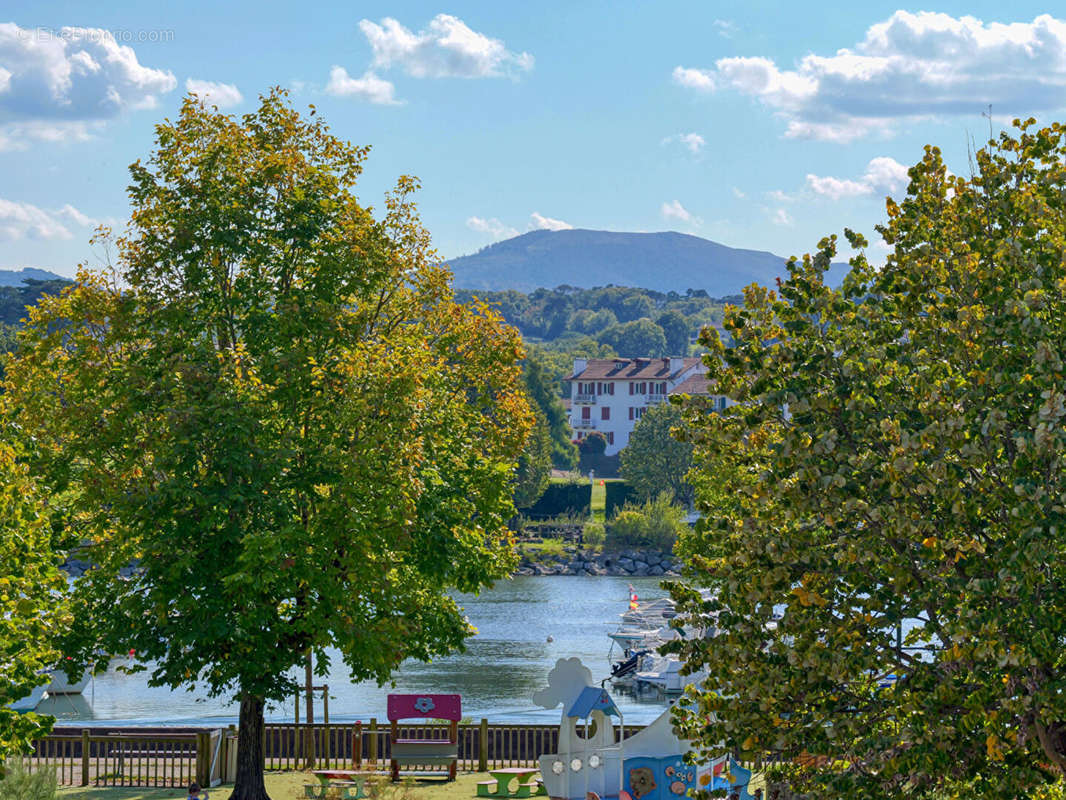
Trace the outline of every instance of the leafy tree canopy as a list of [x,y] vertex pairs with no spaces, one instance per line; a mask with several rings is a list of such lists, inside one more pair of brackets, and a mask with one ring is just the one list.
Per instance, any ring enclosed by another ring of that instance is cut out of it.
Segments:
[[[235,693],[242,703],[235,799],[264,799],[260,734],[264,701],[292,696],[291,669],[313,653],[319,672],[329,668],[328,647],[339,652],[354,679],[386,680],[404,658],[428,659],[461,647],[470,629],[448,588],[475,591],[509,572],[514,563],[509,532],[513,467],[533,420],[517,367],[523,351],[517,334],[483,306],[458,304],[409,200],[416,181],[403,177],[378,219],[352,193],[368,150],[332,137],[320,117],[301,118],[277,89],[240,121],[187,99],[177,120],[157,125],[155,153],[132,166],[130,233],[114,242],[117,277],[81,270],[77,286],[35,308],[7,378],[12,411],[43,452],[36,468],[50,490],[73,489],[78,523],[97,565],[76,587],[82,654],[136,650],[155,685],[204,686],[211,694]],[[128,581],[118,571],[136,559],[140,571]]]
[[[551,360],[543,350],[529,349],[523,365],[523,376],[527,393],[539,410],[539,424],[545,426],[549,434],[550,456],[550,465],[558,469],[567,470],[572,469],[577,463],[577,450],[571,439],[571,432],[567,415],[561,401],[557,387],[561,376],[552,376]],[[556,369],[565,369],[565,365],[559,365]],[[535,498],[531,502],[519,505],[531,505]]]
[[691,442],[677,440],[671,432],[684,424],[679,406],[664,402],[650,407],[635,427],[626,446],[621,452],[621,475],[642,500],[649,500],[666,491],[674,502],[690,504],[694,492],[685,477],[691,465],[693,446]]
[[56,565],[46,504],[38,488],[31,480],[24,465],[17,462],[15,449],[7,442],[0,441],[0,595],[0,765],[8,756],[30,752],[32,741],[50,731],[54,718],[31,713],[21,713],[8,709],[8,705],[29,695],[34,688],[51,679],[41,671],[55,666],[60,660],[60,653],[55,646],[57,636],[69,623],[66,607],[66,581]]
[[520,508],[526,508],[535,504],[547,488],[550,482],[552,465],[552,438],[547,421],[539,408],[534,408],[535,421],[526,442],[525,447],[518,459],[515,475],[514,498],[515,505]]
[[[677,645],[691,667],[706,667],[709,676],[693,707],[676,706],[681,729],[705,749],[776,753],[791,783],[831,797],[1022,797],[1066,774],[1066,394],[1063,360],[1066,337],[1066,144],[1062,125],[1036,131],[1031,119],[976,153],[972,179],[949,175],[935,147],[911,171],[908,195],[900,204],[888,200],[888,223],[878,229],[892,250],[883,269],[874,269],[860,252],[840,291],[822,282],[836,244],[826,239],[817,255],[793,263],[779,294],[750,287],[743,307],[728,309],[725,324],[735,343],[730,348],[705,335],[715,387],[739,403],[718,415],[696,403],[688,412],[702,462],[697,480],[704,522],[686,542],[692,584],[713,587],[716,599],[702,602],[691,590],[679,590],[688,619],[716,613],[722,634],[711,641],[690,640]],[[861,250],[865,240],[849,232],[849,243]]]
[[665,334],[657,324],[646,318],[617,325],[607,329],[600,334],[600,341],[614,349],[620,357],[629,358],[646,357],[657,358],[669,355]]

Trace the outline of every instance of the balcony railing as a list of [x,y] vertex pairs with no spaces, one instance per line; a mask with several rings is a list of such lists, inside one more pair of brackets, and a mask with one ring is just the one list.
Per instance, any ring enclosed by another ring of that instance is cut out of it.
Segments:
[[645,399],[648,405],[653,405],[661,403],[666,402],[668,396],[664,394],[648,394]]
[[597,421],[593,419],[578,419],[573,422],[573,427],[583,429],[595,429]]
[[595,394],[582,394],[578,393],[575,398],[575,404],[593,404],[597,403]]

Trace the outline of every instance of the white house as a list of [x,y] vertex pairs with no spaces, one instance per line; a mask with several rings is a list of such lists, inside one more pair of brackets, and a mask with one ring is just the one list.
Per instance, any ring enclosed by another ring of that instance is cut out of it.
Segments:
[[[663,402],[672,394],[707,395],[706,367],[699,358],[658,358],[574,359],[573,373],[565,380],[570,381],[570,424],[576,441],[595,431],[602,433],[607,441],[606,455],[614,455],[626,446],[634,427],[650,406]],[[714,397],[715,404],[724,408],[726,401],[724,397]]]

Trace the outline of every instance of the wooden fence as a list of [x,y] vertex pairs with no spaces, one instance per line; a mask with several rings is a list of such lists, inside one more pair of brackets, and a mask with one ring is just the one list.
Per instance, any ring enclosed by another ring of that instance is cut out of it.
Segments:
[[[202,785],[233,781],[232,766],[235,762],[236,730],[232,729],[147,729],[57,728],[51,735],[36,741],[30,759],[32,769],[54,769],[60,785],[146,787],[185,787],[194,779]],[[383,773],[388,769],[390,750],[389,727],[372,719],[367,723],[266,724],[264,732],[264,762],[267,770],[294,770],[312,768],[344,768]],[[480,723],[459,725],[459,769],[485,771],[490,768],[535,765],[540,755],[557,751],[558,725],[504,724],[481,719]],[[444,737],[446,725],[400,725],[400,737],[411,739]],[[625,737],[635,734],[642,726],[626,726]]]

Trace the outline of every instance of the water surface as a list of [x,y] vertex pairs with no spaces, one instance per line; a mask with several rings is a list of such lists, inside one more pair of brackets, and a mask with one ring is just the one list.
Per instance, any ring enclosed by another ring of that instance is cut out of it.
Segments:
[[[329,684],[330,721],[384,720],[387,692],[460,693],[465,717],[495,721],[557,722],[560,712],[540,709],[532,704],[531,695],[545,684],[547,673],[559,658],[579,656],[597,681],[609,675],[610,632],[617,627],[619,615],[626,610],[630,583],[642,600],[665,596],[657,578],[547,576],[512,578],[477,596],[456,595],[478,633],[468,641],[468,651],[427,664],[407,661],[395,675],[396,688],[379,688],[373,683],[351,683],[340,658],[335,656],[329,676],[315,681]],[[126,675],[113,667],[95,678],[82,697],[59,697],[45,701],[37,710],[57,715],[58,723],[224,725],[237,722],[238,706],[225,698],[209,698],[204,690],[189,691],[147,686],[146,673]],[[615,693],[614,698],[629,723],[651,722],[665,707],[662,701],[642,701]],[[294,701],[267,708],[268,721],[292,721]],[[321,700],[316,703],[316,719],[321,719]]]

